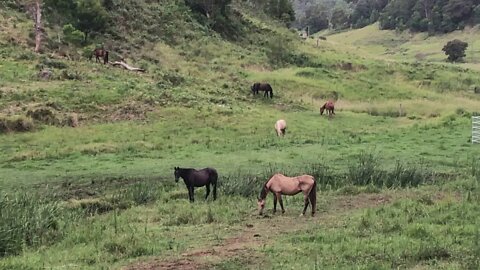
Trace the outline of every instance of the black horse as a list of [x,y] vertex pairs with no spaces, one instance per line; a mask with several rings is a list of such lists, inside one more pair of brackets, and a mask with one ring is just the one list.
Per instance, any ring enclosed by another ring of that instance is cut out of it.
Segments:
[[213,168],[206,168],[198,170],[191,168],[183,168],[175,167],[174,170],[175,182],[178,182],[179,178],[183,178],[185,184],[188,190],[190,202],[194,202],[194,188],[197,187],[206,186],[206,192],[205,201],[208,197],[210,192],[210,184],[213,185],[213,197],[216,201],[216,193],[218,176],[217,171]]
[[264,97],[268,97],[268,94],[270,94],[270,98],[273,98],[273,90],[270,84],[266,83],[257,83],[259,82],[255,83],[251,86],[251,91],[252,91],[254,95],[259,93],[259,91],[264,91]]

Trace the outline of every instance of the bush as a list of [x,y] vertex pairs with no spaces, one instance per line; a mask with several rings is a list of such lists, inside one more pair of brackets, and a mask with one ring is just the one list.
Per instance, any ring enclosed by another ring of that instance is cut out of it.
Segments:
[[442,49],[448,57],[448,60],[452,62],[456,62],[462,60],[463,57],[465,57],[465,51],[468,46],[468,43],[455,39],[456,40],[449,41]]
[[71,24],[68,24],[63,26],[63,30],[64,40],[68,43],[78,46],[85,40],[85,34],[79,30],[75,29]]

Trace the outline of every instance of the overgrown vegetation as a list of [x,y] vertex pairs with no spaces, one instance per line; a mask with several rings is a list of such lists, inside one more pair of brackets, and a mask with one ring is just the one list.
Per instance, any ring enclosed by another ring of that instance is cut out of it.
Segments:
[[[472,230],[478,223],[474,216],[478,199],[478,148],[470,143],[470,117],[478,108],[479,100],[473,91],[480,83],[479,72],[447,63],[443,64],[372,59],[358,47],[347,47],[348,39],[335,43],[312,44],[310,39],[300,42],[293,31],[284,29],[292,17],[286,1],[219,1],[220,6],[201,6],[210,1],[114,1],[46,1],[45,51],[39,54],[32,53],[31,21],[15,1],[1,2],[0,17],[0,84],[0,185],[2,190],[0,232],[0,269],[75,267],[84,269],[121,268],[130,263],[144,263],[155,269],[157,262],[181,260],[193,250],[220,250],[225,243],[235,243],[225,257],[207,253],[188,256],[193,262],[201,256],[207,266],[243,267],[330,268],[337,260],[341,266],[378,267],[420,267],[436,269],[436,262],[447,268],[476,267],[475,243],[465,240],[476,235]],[[283,215],[257,217],[255,199],[263,183],[277,171],[287,175],[312,174],[318,182],[318,217],[299,219],[297,214],[303,205],[303,196],[285,197],[287,212]],[[185,187],[173,181],[173,166],[214,167],[219,171],[219,200],[203,202],[204,188],[196,189],[196,202],[190,205]],[[124,60],[147,69],[146,73],[138,74],[87,61],[93,47],[109,48],[113,60]],[[257,80],[271,83],[275,92],[273,100],[250,96],[250,85]],[[79,24],[81,12],[85,18],[101,12],[102,27],[85,29]],[[327,99],[336,100],[336,115],[331,118],[319,116],[318,108]],[[272,124],[279,118],[287,119],[288,131],[284,138],[276,138]],[[332,24],[342,28],[344,12],[336,7]],[[466,262],[460,260],[461,251],[468,249]],[[289,249],[292,242],[307,251]],[[265,223],[269,234],[258,230]],[[315,260],[310,254],[318,254],[324,261]],[[294,227],[298,236],[287,234]],[[243,260],[244,250],[251,260]]]

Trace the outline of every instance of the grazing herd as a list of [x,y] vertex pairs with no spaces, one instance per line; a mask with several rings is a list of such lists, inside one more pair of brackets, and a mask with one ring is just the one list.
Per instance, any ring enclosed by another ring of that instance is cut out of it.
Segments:
[[[304,207],[302,213],[304,215],[310,203],[312,216],[316,213],[316,183],[314,177],[309,175],[303,175],[294,177],[290,177],[280,174],[275,174],[262,186],[258,200],[259,215],[262,215],[265,205],[266,198],[269,192],[273,192],[274,205],[273,212],[276,213],[277,202],[279,202],[283,214],[285,211],[281,195],[295,195],[302,192],[304,196]],[[211,186],[213,189],[213,200],[217,199],[217,190],[218,172],[213,168],[206,168],[199,170],[191,168],[185,168],[175,167],[174,170],[175,183],[182,177],[187,189],[190,202],[194,202],[194,188],[205,186],[206,190],[205,200],[209,197]],[[268,97],[273,98],[273,89],[269,83],[261,83],[257,82],[251,86],[251,90],[254,96],[264,91],[264,97]],[[97,63],[103,59],[104,64],[108,64],[108,51],[102,48],[96,48],[90,56],[90,60],[94,55]],[[279,119],[274,126],[277,135],[282,137],[286,135],[287,124],[284,119]],[[327,101],[320,109],[321,116],[326,111],[330,118],[335,114],[333,101]]]
[[[266,198],[269,192],[273,192],[273,213],[276,213],[277,202],[279,202],[283,214],[285,211],[281,195],[288,195],[292,196],[302,192],[304,196],[304,207],[302,213],[304,215],[309,205],[311,205],[311,212],[313,217],[316,210],[316,182],[313,176],[309,175],[304,175],[293,177],[288,177],[282,174],[274,174],[262,187],[258,199],[258,204],[259,214],[262,215],[265,205]],[[199,170],[191,168],[183,168],[175,167],[174,172],[175,182],[179,182],[179,178],[183,179],[187,189],[190,202],[194,202],[194,188],[205,186],[206,190],[205,200],[209,197],[211,185],[213,188],[213,201],[217,198],[216,193],[217,189],[218,173],[214,168],[206,168]],[[273,89],[269,83],[257,83],[252,84],[251,89],[253,95],[257,95],[260,91],[264,91],[264,97],[268,97],[273,98]],[[284,119],[280,119],[275,123],[274,127],[277,135],[282,137],[286,135],[287,124]],[[326,111],[329,117],[335,116],[333,101],[327,101],[320,109],[321,116]]]

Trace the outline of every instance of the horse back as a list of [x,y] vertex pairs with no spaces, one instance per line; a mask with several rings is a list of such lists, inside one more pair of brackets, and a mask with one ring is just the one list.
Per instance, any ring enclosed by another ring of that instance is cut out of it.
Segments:
[[272,88],[270,84],[268,83],[262,83],[261,86],[260,86],[263,91],[272,91]]
[[329,101],[324,105],[330,109],[334,108],[334,103],[331,101]]
[[287,125],[286,126],[286,121],[282,119],[281,119],[277,121],[275,125],[275,129],[277,130],[281,130],[285,129]]
[[272,91],[272,88],[270,84],[268,83],[258,83],[258,82],[253,84],[252,89],[254,91]]
[[275,174],[267,183],[266,185],[268,189],[275,193],[279,193],[287,195],[294,195],[302,191],[300,184],[300,183],[297,178],[299,177],[288,177],[282,174]]

